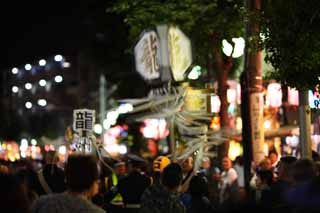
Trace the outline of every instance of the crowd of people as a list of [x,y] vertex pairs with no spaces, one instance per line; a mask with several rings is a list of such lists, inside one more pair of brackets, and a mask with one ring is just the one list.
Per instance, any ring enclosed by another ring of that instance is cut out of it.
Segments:
[[245,189],[244,169],[241,155],[233,161],[226,156],[219,162],[207,157],[203,158],[201,167],[195,171],[193,155],[181,161],[174,162],[166,156],[159,156],[150,162],[136,155],[127,155],[126,158],[116,160],[108,159],[102,160],[93,155],[77,153],[70,154],[65,164],[60,166],[55,151],[49,151],[43,163],[25,160],[18,163],[0,162],[0,194],[1,212],[52,213],[85,212],[100,213],[156,213],[165,212],[169,213],[224,212],[253,210],[273,212],[288,212],[317,211],[320,207],[320,169],[319,158],[309,159],[298,159],[292,156],[285,156],[279,157],[277,153],[272,151],[257,165],[252,168],[252,175],[250,183],[250,190]]

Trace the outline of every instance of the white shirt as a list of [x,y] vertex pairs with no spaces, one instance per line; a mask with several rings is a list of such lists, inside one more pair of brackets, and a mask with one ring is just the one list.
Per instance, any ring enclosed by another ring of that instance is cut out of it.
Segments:
[[244,175],[244,167],[240,165],[236,164],[235,163],[234,168],[236,171],[238,175],[238,183],[239,187],[243,187],[245,186]]
[[225,199],[224,197],[225,191],[227,188],[227,186],[231,186],[236,180],[237,182],[238,175],[235,169],[233,168],[231,168],[227,171],[223,171],[221,174],[221,179],[220,196],[220,202],[222,203]]

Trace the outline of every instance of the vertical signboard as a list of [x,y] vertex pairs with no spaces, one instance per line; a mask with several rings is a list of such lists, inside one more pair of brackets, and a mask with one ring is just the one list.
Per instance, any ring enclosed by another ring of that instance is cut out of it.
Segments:
[[252,132],[251,136],[252,138],[253,158],[254,162],[259,162],[265,158],[264,147],[264,140],[263,109],[263,94],[261,93],[254,93],[250,94],[250,118],[251,120]]

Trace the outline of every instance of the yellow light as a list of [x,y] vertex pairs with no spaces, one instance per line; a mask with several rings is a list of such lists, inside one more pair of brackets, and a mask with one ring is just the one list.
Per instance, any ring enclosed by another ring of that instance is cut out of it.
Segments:
[[271,128],[271,121],[270,120],[266,120],[264,123],[264,128],[267,129]]
[[232,161],[235,160],[236,157],[242,155],[243,151],[243,149],[240,143],[237,142],[233,140],[231,140],[229,146],[228,156]]
[[9,143],[7,146],[7,150],[10,151],[12,150],[12,147]]
[[236,129],[238,130],[242,130],[242,121],[241,117],[237,117],[236,120]]

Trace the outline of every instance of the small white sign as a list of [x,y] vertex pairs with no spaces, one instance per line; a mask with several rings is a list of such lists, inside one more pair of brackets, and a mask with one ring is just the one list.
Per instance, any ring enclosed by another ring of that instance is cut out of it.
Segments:
[[94,125],[95,123],[95,110],[83,109],[78,109],[73,111],[73,127],[74,131],[80,134],[82,134],[83,131],[85,131],[90,134],[92,134]]

